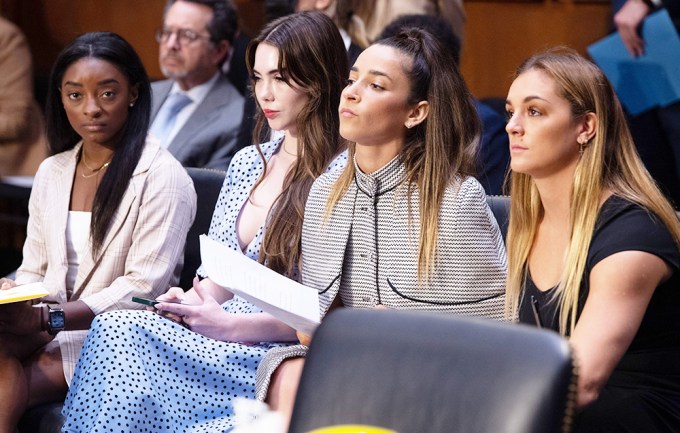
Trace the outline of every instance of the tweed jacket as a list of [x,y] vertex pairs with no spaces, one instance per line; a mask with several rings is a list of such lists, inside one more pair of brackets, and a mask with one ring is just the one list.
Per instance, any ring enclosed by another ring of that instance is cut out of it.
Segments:
[[[428,282],[419,286],[417,278],[419,227],[418,191],[401,181],[406,170],[397,158],[378,171],[391,170],[384,182],[394,184],[371,196],[368,176],[358,173],[354,181],[326,218],[326,202],[340,172],[323,174],[313,185],[306,205],[302,236],[302,283],[320,291],[320,311],[322,318],[339,294],[345,306],[356,308],[372,308],[379,302],[389,308],[444,312],[477,316],[501,320],[504,316],[504,297],[507,262],[504,244],[496,221],[486,203],[486,196],[479,182],[470,177],[452,182],[446,190],[440,209],[435,269]],[[258,368],[256,380],[256,397],[264,401],[273,371],[287,358],[305,356],[307,347],[300,345],[270,349]],[[375,230],[383,239],[378,241],[381,247],[375,253],[362,256],[360,245],[363,238],[370,237],[371,228],[362,233],[358,221],[367,217],[359,215],[367,211],[372,200],[377,210],[368,219],[385,226]],[[368,281],[354,279],[353,284],[343,284],[343,273],[348,267],[350,261],[356,269],[377,266],[377,279]],[[407,206],[409,193],[411,202],[410,221]],[[371,263],[374,259],[379,262],[376,266]]]
[[[213,87],[176,135],[168,146],[168,150],[184,167],[203,167],[227,170],[231,159],[238,149],[237,140],[243,114],[244,99],[224,74],[220,76]],[[152,83],[153,99],[151,120],[155,118],[160,108],[168,96],[172,87],[173,80],[165,80]]]
[[[311,191],[306,206],[302,237],[302,269],[303,283],[320,291],[320,309],[323,316],[337,295],[341,295],[344,304],[351,307],[370,308],[380,299],[382,304],[392,308],[440,311],[502,319],[504,315],[504,292],[507,263],[504,244],[495,219],[487,205],[484,191],[480,184],[471,177],[450,184],[445,193],[440,209],[435,268],[428,282],[419,286],[417,278],[419,227],[418,191],[403,182],[405,171],[403,164],[397,159],[384,168],[392,171],[384,182],[394,182],[394,191],[369,197],[366,204],[359,205],[361,197],[369,187],[370,177],[359,172],[326,221],[324,216],[327,199],[340,173],[330,173],[318,178]],[[377,215],[372,216],[380,225],[381,240],[379,251],[374,252],[380,274],[376,280],[366,285],[356,282],[351,285],[343,284],[343,273],[349,260],[354,262],[372,260],[347,249],[351,231],[357,232],[351,236],[357,237],[361,215],[371,203],[375,203]],[[364,292],[359,294],[342,293],[356,291],[361,287]],[[408,208],[409,194],[411,205],[410,213]]]
[[[73,290],[68,292],[65,284],[68,265],[65,236],[72,185],[81,144],[72,149],[46,159],[41,165],[36,175],[29,203],[29,220],[23,254],[24,260],[17,272],[16,284],[42,281],[50,294],[42,301],[54,303],[82,300],[96,315],[110,310],[140,307],[130,301],[132,296],[156,297],[178,281],[182,266],[185,239],[196,212],[196,196],[191,179],[181,165],[154,140],[148,140],[143,152],[105,238],[100,252],[93,258],[90,246],[81,261]],[[87,331],[62,331],[56,336],[61,349],[66,379],[70,379]]]

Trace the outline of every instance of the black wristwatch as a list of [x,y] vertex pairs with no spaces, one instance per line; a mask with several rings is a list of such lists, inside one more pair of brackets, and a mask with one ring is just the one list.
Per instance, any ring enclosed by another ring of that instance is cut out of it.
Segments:
[[65,325],[65,317],[64,310],[58,306],[56,307],[48,305],[48,311],[47,330],[50,335],[55,335],[64,329]]

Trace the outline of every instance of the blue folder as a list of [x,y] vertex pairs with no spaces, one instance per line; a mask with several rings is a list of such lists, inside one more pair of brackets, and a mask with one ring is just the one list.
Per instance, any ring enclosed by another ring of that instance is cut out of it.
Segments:
[[656,107],[663,107],[680,100],[680,38],[666,10],[663,9],[647,17],[642,26],[641,33],[645,43],[645,53],[637,58],[633,57],[626,49],[618,33],[610,35],[588,47],[588,52],[592,58],[604,72],[613,85],[622,104],[630,114],[635,115]]

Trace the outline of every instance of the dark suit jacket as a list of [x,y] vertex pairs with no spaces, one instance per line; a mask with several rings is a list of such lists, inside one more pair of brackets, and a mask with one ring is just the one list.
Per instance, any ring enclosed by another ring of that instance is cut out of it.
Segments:
[[479,101],[475,101],[475,105],[482,124],[482,134],[478,156],[478,161],[477,178],[484,188],[487,195],[502,195],[505,177],[509,167],[510,157],[508,136],[505,130],[506,121],[502,116],[489,106]]
[[350,68],[353,66],[358,57],[361,53],[363,51],[361,47],[352,42],[349,47],[347,52],[348,56],[348,64]]
[[232,56],[230,60],[229,69],[226,76],[243,97],[247,96],[248,91],[249,75],[247,70],[245,58],[247,47],[250,41],[249,37],[240,31],[232,43]]
[[680,0],[662,0],[664,5],[672,19],[676,27],[680,32]]
[[[226,77],[222,75],[168,146],[168,151],[186,167],[206,167],[226,170],[232,157],[237,149],[237,138],[243,114],[243,98]],[[153,96],[152,101],[152,122],[170,91],[173,80],[164,80],[152,83]]]

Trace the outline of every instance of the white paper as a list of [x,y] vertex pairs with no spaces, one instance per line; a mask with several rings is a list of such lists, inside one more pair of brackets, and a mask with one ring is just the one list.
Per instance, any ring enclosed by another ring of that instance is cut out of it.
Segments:
[[204,268],[209,278],[216,283],[250,302],[295,329],[311,336],[320,322],[318,291],[296,282],[279,274],[238,252],[202,234],[200,240],[201,259]]
[[26,188],[31,188],[33,184],[34,178],[33,176],[0,176],[0,182]]

